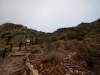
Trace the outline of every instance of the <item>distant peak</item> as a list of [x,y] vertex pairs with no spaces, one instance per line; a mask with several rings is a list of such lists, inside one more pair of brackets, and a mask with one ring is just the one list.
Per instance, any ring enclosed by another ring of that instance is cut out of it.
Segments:
[[19,28],[24,27],[22,25],[10,23],[5,23],[0,26],[0,28],[1,26],[3,30],[7,30]]

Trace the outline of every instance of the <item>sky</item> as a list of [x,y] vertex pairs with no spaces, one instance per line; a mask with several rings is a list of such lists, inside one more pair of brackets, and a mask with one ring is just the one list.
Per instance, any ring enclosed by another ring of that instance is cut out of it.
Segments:
[[57,29],[66,27],[66,28],[70,27],[74,27],[83,22],[91,22],[96,20],[100,18],[100,0],[0,0],[0,25],[4,23],[9,23],[20,24],[24,26],[28,26],[26,27],[40,31],[47,32],[52,32],[57,30]]

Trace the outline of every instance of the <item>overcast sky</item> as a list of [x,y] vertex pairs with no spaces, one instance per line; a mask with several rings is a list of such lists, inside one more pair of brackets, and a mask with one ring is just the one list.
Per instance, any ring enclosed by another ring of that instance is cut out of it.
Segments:
[[28,27],[29,28],[30,28],[40,31],[48,32],[52,32],[58,29],[58,28],[67,27],[71,27],[76,26],[82,22],[90,22],[94,21],[99,18],[100,18],[100,0],[0,0],[0,25],[7,22],[18,24],[21,24]]

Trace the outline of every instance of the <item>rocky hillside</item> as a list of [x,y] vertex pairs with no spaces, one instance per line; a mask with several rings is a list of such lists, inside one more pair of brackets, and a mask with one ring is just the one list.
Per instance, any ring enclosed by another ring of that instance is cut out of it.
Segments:
[[70,40],[77,39],[78,40],[82,40],[88,36],[93,35],[94,36],[98,34],[99,36],[100,32],[100,19],[97,19],[96,21],[89,23],[83,23],[83,22],[75,27],[65,28],[61,28],[54,32],[53,35],[55,35],[59,37],[60,38]]
[[83,30],[85,30],[89,32],[95,31],[93,32],[99,32],[100,28],[100,19],[97,19],[96,21],[89,23],[85,23],[83,22],[75,27],[65,28],[61,28],[54,32],[55,33],[64,33],[67,32],[65,33],[73,32],[77,32]]
[[25,44],[26,39],[29,38],[33,39],[38,36],[44,33],[42,32],[41,32],[31,29],[27,29],[29,28],[25,27],[22,25],[10,23],[6,23],[1,25],[0,26],[0,46],[6,45],[7,44],[7,40],[10,40],[9,44],[10,43],[12,43],[14,45],[18,45],[19,41],[23,41]]
[[29,38],[34,40],[34,39],[36,40],[37,38],[37,44],[43,43],[49,41],[47,40],[54,42],[58,40],[75,40],[73,39],[79,40],[83,40],[88,37],[94,37],[92,36],[97,37],[95,36],[99,35],[100,31],[100,19],[97,19],[96,21],[89,23],[83,23],[83,22],[75,27],[65,28],[61,28],[56,31],[52,33],[46,33],[38,31],[31,29],[27,29],[29,28],[22,26],[24,25],[15,24],[11,23],[7,23],[0,25],[0,46],[6,45],[7,44],[7,40],[10,39],[10,43],[12,43],[14,45],[18,45],[19,40],[20,41],[23,41],[25,44],[26,39]]

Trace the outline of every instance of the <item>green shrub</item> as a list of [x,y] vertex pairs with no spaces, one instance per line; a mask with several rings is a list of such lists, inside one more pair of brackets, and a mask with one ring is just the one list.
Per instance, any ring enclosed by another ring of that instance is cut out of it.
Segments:
[[76,33],[71,33],[67,34],[67,36],[68,40],[72,40],[76,39],[79,40],[83,40],[86,34],[86,32],[81,32],[83,31]]

